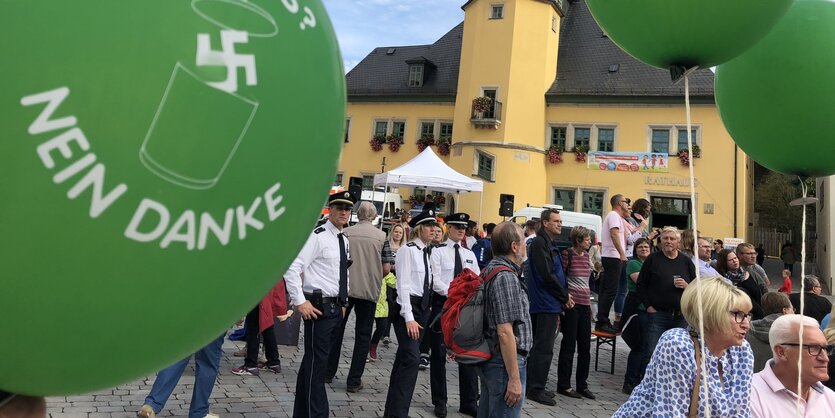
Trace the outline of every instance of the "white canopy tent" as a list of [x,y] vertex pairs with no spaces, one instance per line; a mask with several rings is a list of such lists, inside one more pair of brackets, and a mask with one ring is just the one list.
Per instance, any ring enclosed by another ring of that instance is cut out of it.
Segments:
[[469,192],[478,192],[482,193],[479,211],[480,220],[483,201],[483,181],[474,179],[459,173],[444,163],[433,151],[431,147],[427,147],[423,152],[401,166],[394,169],[374,176],[374,186],[384,186],[386,190],[391,186],[416,187],[457,194]]

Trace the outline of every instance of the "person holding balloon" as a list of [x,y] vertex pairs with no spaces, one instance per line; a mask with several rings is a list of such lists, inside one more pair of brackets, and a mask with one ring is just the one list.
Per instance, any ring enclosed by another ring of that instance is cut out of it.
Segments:
[[[352,209],[356,199],[350,192],[339,192],[331,195],[328,200],[330,217],[329,221],[314,230],[284,276],[287,288],[292,302],[304,320],[304,354],[298,374],[293,418],[326,417],[330,414],[325,384],[328,359],[333,339],[342,319],[348,300],[348,268],[350,264],[348,240],[342,233],[343,226],[348,224]],[[301,273],[305,278],[302,283]]]

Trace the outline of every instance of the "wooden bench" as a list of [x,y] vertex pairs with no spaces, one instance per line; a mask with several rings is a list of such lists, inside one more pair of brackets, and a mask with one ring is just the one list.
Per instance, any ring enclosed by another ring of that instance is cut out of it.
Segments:
[[591,334],[596,337],[595,364],[595,371],[598,371],[599,353],[600,347],[604,345],[608,346],[610,350],[610,356],[611,360],[610,373],[614,375],[615,364],[615,360],[617,349],[617,338],[620,334],[615,334],[594,330]]

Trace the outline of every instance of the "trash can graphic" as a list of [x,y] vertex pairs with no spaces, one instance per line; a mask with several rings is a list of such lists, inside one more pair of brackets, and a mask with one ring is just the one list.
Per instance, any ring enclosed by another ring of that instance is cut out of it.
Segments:
[[208,189],[217,184],[246,134],[258,109],[258,103],[235,94],[216,89],[178,62],[174,69],[159,106],[140,149],[139,159],[146,168],[166,181],[191,189]]

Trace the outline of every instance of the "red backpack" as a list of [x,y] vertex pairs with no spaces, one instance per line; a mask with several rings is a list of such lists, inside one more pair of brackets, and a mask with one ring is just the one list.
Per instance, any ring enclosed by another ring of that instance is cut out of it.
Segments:
[[503,271],[512,271],[507,266],[497,266],[485,277],[477,275],[470,269],[466,269],[452,280],[441,318],[441,327],[448,355],[460,363],[469,365],[478,364],[488,360],[493,357],[493,344],[485,337],[486,323],[486,307],[485,300],[489,285],[495,275]]

